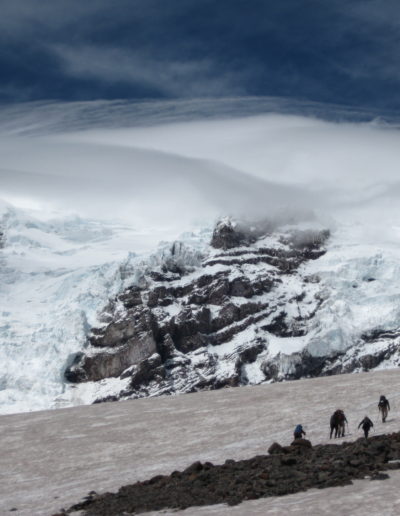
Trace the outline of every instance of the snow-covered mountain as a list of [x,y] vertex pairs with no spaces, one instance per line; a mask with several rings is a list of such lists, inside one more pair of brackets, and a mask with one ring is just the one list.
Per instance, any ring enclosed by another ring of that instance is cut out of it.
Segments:
[[1,314],[1,409],[3,413],[184,392],[397,366],[400,360],[398,352],[400,312],[397,279],[400,274],[397,248],[387,242],[354,244],[357,226],[336,225],[330,228],[308,214],[295,222],[286,220],[245,223],[224,219],[215,227],[184,234],[180,240],[155,245],[158,234],[151,239],[127,226],[75,217],[41,220],[22,210],[2,204],[1,295],[5,302]]
[[144,396],[254,383],[282,377],[299,377],[302,373],[280,367],[278,372],[272,364],[273,357],[281,356],[282,348],[288,354],[301,350],[307,342],[302,337],[308,333],[306,328],[322,301],[318,295],[318,278],[299,271],[301,265],[326,253],[323,246],[329,235],[328,231],[305,225],[302,229],[287,225],[275,229],[268,224],[250,227],[235,227],[230,220],[218,223],[211,239],[211,245],[200,253],[183,242],[176,242],[155,262],[149,264],[135,285],[124,291],[112,301],[101,315],[102,326],[93,329],[89,337],[89,348],[76,356],[74,362],[66,371],[66,378],[73,382],[97,382],[105,378],[120,378],[122,391],[117,397]]
[[96,401],[159,395],[332,374],[397,366],[399,362],[397,321],[399,316],[395,292],[380,293],[386,284],[389,267],[380,256],[343,256],[339,259],[334,235],[313,220],[294,225],[240,227],[227,220],[219,223],[215,229],[209,248],[204,248],[202,256],[187,244],[175,242],[158,260],[148,265],[136,283],[111,301],[101,315],[101,325],[91,330],[86,351],[76,354],[73,363],[66,369],[66,379],[79,385],[78,391],[97,396]]
[[[158,395],[327,374],[397,366],[400,319],[399,293],[400,233],[398,219],[398,164],[400,157],[397,127],[378,123],[330,123],[309,117],[275,114],[234,118],[192,120],[186,111],[183,119],[150,120],[148,125],[121,106],[111,112],[117,117],[109,120],[106,106],[98,104],[86,124],[80,107],[68,124],[61,105],[37,110],[25,105],[6,112],[0,123],[2,202],[0,209],[0,413],[5,413],[89,403],[99,400]],[[229,218],[215,228],[226,214]]]

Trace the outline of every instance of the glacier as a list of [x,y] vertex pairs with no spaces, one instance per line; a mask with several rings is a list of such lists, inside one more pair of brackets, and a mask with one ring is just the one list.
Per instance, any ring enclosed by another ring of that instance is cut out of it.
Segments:
[[[156,244],[161,236],[150,231],[151,237],[127,225],[73,216],[41,219],[32,212],[3,203],[1,225],[4,235],[0,270],[2,307],[0,329],[0,414],[55,408],[92,402],[100,396],[116,394],[127,386],[127,380],[113,378],[71,386],[62,376],[73,355],[85,347],[91,328],[102,324],[99,316],[107,302],[128,287],[140,283],[143,273],[155,267],[167,259],[171,243],[166,241]],[[396,332],[400,318],[400,295],[396,286],[400,276],[400,252],[397,243],[398,233],[394,227],[389,241],[387,231],[379,237],[375,232],[370,242],[365,236],[357,242],[354,235],[364,228],[336,221],[327,245],[327,253],[301,266],[300,276],[320,277],[319,285],[309,284],[309,299],[317,292],[323,301],[305,336],[279,338],[268,334],[268,357],[287,357],[287,368],[292,368],[291,356],[305,349],[313,356],[324,356],[335,352],[348,353],[350,358],[358,346],[363,354],[388,346],[386,341],[362,342],[359,336],[377,331]],[[202,258],[210,255],[211,228],[195,229],[181,236],[180,261],[193,269],[193,277]],[[236,335],[232,341],[215,347],[215,353],[226,358],[234,349],[253,339],[257,324]],[[272,295],[290,298],[302,293],[298,275],[287,278]],[[265,354],[246,366],[246,375],[249,383],[257,384],[266,381],[259,366]],[[399,356],[395,354],[379,364],[378,368],[396,367],[399,363]]]
[[0,292],[2,309],[0,315],[0,414],[61,407],[64,402],[56,400],[65,389],[63,373],[70,355],[83,347],[89,328],[97,323],[97,314],[109,299],[135,280],[135,263],[140,261],[161,237],[156,231],[145,232],[125,225],[71,216],[53,218],[42,220],[30,210],[24,210],[3,202],[1,206],[0,226],[3,233],[3,244],[0,250]]

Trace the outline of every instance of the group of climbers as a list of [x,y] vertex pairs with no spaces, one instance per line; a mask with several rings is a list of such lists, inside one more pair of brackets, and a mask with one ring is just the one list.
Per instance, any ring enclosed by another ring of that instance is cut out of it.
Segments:
[[[345,433],[345,424],[348,424],[347,419],[342,409],[337,409],[332,415],[330,419],[330,439],[335,431],[335,437],[344,437]],[[389,402],[385,396],[381,394],[378,405],[378,409],[382,417],[382,421],[384,424],[390,410],[390,406]],[[358,425],[358,429],[362,428],[365,437],[367,440],[370,429],[374,426],[372,420],[366,415]],[[294,439],[299,439],[306,435],[306,433],[301,424],[298,424],[294,431]]]

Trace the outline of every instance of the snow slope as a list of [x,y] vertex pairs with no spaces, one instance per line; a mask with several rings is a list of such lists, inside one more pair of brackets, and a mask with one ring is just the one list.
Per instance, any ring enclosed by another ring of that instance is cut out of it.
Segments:
[[[18,509],[12,513],[21,516],[47,516],[78,501],[90,491],[116,490],[122,485],[186,467],[196,460],[223,463],[227,458],[242,459],[265,453],[273,440],[285,445],[291,442],[293,429],[298,422],[303,424],[313,444],[328,442],[329,416],[338,407],[343,408],[349,421],[349,434],[345,439],[354,440],[363,434],[356,429],[359,422],[367,413],[376,425],[375,434],[398,431],[400,398],[399,370],[353,374],[204,392],[173,397],[162,397],[23,414],[0,416],[0,454],[2,465],[0,476],[0,513],[7,515],[12,508]],[[191,508],[180,514],[249,514],[300,514],[320,515],[349,514],[394,515],[399,505],[398,489],[394,488],[400,479],[399,472],[390,472],[390,480],[380,482],[360,481],[351,486],[320,491],[314,490],[286,497],[256,500],[234,507],[216,506],[208,508]],[[392,409],[387,423],[383,425],[378,419],[377,402],[381,393],[387,394]]]

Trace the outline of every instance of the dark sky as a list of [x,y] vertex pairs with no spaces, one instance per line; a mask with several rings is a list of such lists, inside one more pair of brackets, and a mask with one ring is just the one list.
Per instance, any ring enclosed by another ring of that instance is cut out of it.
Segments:
[[38,100],[150,99],[171,99],[238,96],[280,96],[295,99],[387,110],[400,110],[400,2],[396,0],[139,0],[4,0],[1,4],[0,35],[0,101],[4,103]]

